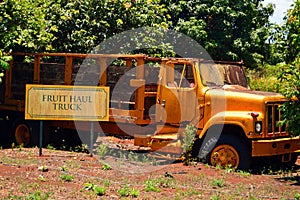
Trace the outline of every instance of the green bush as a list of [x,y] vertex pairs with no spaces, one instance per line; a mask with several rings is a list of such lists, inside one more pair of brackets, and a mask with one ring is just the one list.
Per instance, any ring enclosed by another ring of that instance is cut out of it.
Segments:
[[276,65],[269,65],[267,64],[263,66],[261,66],[253,70],[248,70],[247,73],[249,85],[252,90],[262,91],[275,92],[279,92],[280,85],[277,78],[279,73],[281,72],[283,67],[286,64],[282,63],[280,63]]
[[300,97],[300,57],[299,57],[291,64],[286,66],[280,74],[279,79],[281,83],[280,91],[288,100],[288,102],[284,103],[280,108],[282,112],[281,120],[280,125],[286,125],[287,129],[287,131],[291,132],[294,136],[296,136],[300,135],[300,101],[299,103]]

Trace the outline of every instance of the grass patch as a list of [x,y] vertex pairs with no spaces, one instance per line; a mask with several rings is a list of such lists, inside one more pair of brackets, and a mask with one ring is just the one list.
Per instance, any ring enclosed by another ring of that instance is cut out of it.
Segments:
[[138,190],[134,188],[129,188],[126,184],[124,187],[118,190],[118,194],[122,197],[127,197],[132,196],[130,197],[137,198],[139,196],[139,192]]
[[222,178],[213,178],[215,179],[211,180],[210,185],[215,188],[218,187],[220,188],[225,186],[225,180]]
[[99,186],[92,183],[85,183],[83,189],[80,191],[86,190],[95,192],[95,194],[99,196],[103,196],[106,192],[106,188],[102,187]]
[[237,172],[239,176],[247,178],[248,177],[250,177],[251,173],[246,171],[240,170],[237,171]]
[[11,157],[4,155],[6,156],[3,156],[0,160],[0,162],[8,164],[19,165],[27,165],[38,164],[41,162],[37,159],[32,158],[28,159],[27,157],[21,157],[23,158],[19,157],[15,158]]
[[103,163],[102,168],[102,170],[111,170],[112,168],[109,164],[105,163]]
[[297,200],[300,200],[300,193],[298,192],[294,194],[294,198]]
[[65,173],[64,173],[59,176],[61,180],[63,180],[67,182],[70,182],[75,178],[71,175],[69,175]]
[[20,199],[29,200],[46,200],[50,198],[50,193],[48,192],[44,194],[39,190],[34,193],[30,193],[26,196],[25,197],[23,196],[12,195],[10,194],[5,198],[3,199],[6,200],[22,200]]
[[154,191],[155,192],[161,192],[161,190],[158,186],[158,184],[156,180],[152,179],[148,179],[145,183],[145,191],[148,192]]

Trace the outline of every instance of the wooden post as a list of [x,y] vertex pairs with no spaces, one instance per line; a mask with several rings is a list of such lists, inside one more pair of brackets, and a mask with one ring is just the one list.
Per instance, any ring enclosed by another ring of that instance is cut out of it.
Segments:
[[65,72],[65,85],[71,85],[72,83],[72,72],[73,58],[70,56],[66,56]]
[[105,86],[107,83],[107,67],[106,58],[102,57],[98,58],[97,57],[96,61],[100,68],[99,86]]
[[5,81],[6,83],[5,94],[5,98],[4,102],[7,103],[7,99],[13,98],[12,97],[12,84],[13,68],[13,61],[10,61],[10,68],[6,73]]
[[39,84],[40,82],[40,62],[41,56],[39,55],[35,55],[34,60],[34,78],[33,83],[35,84]]
[[[144,117],[144,99],[145,85],[142,86],[138,88],[137,89],[135,100],[135,108],[138,112],[138,116],[137,124],[139,120],[142,121]],[[136,75],[136,79],[144,79],[144,58],[142,57],[138,57],[137,60]]]

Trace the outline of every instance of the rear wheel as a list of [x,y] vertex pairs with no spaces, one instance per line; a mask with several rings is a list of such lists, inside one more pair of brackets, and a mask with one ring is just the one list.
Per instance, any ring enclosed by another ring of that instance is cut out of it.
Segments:
[[21,120],[16,120],[13,127],[13,133],[15,142],[17,145],[21,145],[25,147],[32,146],[37,146],[39,143],[39,125],[37,121],[27,121],[20,119]]
[[14,136],[15,134],[15,139],[18,145],[27,146],[29,145],[31,136],[30,129],[27,124],[21,123],[16,126]]

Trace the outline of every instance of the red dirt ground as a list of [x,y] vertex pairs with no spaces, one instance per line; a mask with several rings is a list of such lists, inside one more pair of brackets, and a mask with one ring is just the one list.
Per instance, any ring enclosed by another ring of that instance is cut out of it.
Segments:
[[[136,199],[296,199],[300,199],[300,158],[298,160],[294,170],[289,169],[273,171],[267,168],[259,174],[250,173],[243,171],[235,171],[231,169],[220,169],[211,167],[201,163],[193,163],[189,167],[180,162],[169,164],[149,170],[144,166],[144,173],[132,173],[131,169],[132,165],[128,165],[128,171],[118,169],[112,165],[112,170],[105,170],[96,155],[92,157],[86,153],[80,153],[47,149],[43,149],[43,155],[39,156],[39,148],[16,148],[14,149],[4,149],[0,150],[0,199],[117,199],[124,198],[131,199],[136,197]],[[96,185],[105,189],[104,195],[100,196],[88,186]],[[155,191],[146,191],[149,186],[158,189]],[[72,180],[67,181],[62,175],[72,177]],[[133,188],[136,192],[136,195],[133,194]],[[127,191],[128,195],[121,192]]]

